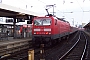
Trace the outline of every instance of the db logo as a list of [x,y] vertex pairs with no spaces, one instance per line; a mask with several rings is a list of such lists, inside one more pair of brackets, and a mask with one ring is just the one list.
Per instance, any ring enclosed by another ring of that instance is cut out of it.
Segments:
[[40,31],[44,31],[44,29],[40,29]]

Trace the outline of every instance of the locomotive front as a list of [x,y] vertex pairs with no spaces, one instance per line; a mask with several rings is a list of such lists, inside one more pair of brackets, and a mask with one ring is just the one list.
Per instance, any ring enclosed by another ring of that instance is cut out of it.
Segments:
[[52,31],[50,30],[52,30],[51,27],[52,23],[52,19],[48,17],[36,17],[38,18],[34,18],[33,22],[32,33],[32,41],[36,44],[47,43],[51,38]]

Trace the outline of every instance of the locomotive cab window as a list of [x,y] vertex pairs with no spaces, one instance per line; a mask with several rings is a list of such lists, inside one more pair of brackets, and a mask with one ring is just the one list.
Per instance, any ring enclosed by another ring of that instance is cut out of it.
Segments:
[[38,26],[43,25],[51,25],[51,19],[49,18],[39,18],[34,20],[34,25]]

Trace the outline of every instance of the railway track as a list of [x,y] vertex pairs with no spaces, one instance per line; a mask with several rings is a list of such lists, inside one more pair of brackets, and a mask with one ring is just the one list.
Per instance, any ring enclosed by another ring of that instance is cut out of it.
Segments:
[[65,54],[58,59],[61,60],[85,60],[85,55],[87,48],[87,39],[83,32],[81,32],[77,41]]
[[[85,56],[87,48],[87,39],[83,32],[79,31],[78,32],[71,35],[69,36],[71,37],[66,40],[64,40],[57,44],[52,47],[46,48],[42,48],[44,49],[44,53],[42,54],[40,54],[40,48],[37,48],[33,51],[35,51],[35,58],[33,59],[38,60],[42,59],[49,60],[82,60],[86,58]],[[27,59],[28,57],[27,53],[23,53],[23,54],[18,55],[11,58],[11,59],[15,60],[19,60],[17,59],[22,60],[29,60]]]
[[[70,50],[70,47],[77,41],[73,39],[77,39],[75,38],[78,37],[79,32],[77,32],[74,37],[73,35],[70,36],[72,37],[67,40],[63,40],[65,41],[59,43],[55,46],[44,50],[43,58],[46,60],[58,60],[60,56],[62,56],[69,48]],[[35,54],[35,60],[39,60],[40,58],[40,54]]]
[[[84,60],[86,57],[85,53],[86,55],[87,45],[87,40],[86,36],[82,31],[78,31],[75,35],[74,37],[71,36],[73,35],[69,36],[73,38],[71,38],[69,38],[69,39],[62,42],[62,44],[60,44],[60,43],[55,46],[51,48],[45,49],[43,55],[43,59],[48,60]],[[40,56],[42,55],[38,54],[35,54],[35,60],[37,60],[41,59]]]
[[90,51],[90,32],[84,31],[84,33],[85,33],[88,40],[88,44],[86,53],[85,60],[90,60],[90,53],[89,55]]

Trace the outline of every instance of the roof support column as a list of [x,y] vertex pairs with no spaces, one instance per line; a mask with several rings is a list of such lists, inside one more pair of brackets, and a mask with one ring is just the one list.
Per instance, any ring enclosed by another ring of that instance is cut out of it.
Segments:
[[13,28],[13,37],[15,40],[16,36],[16,17],[14,17]]

